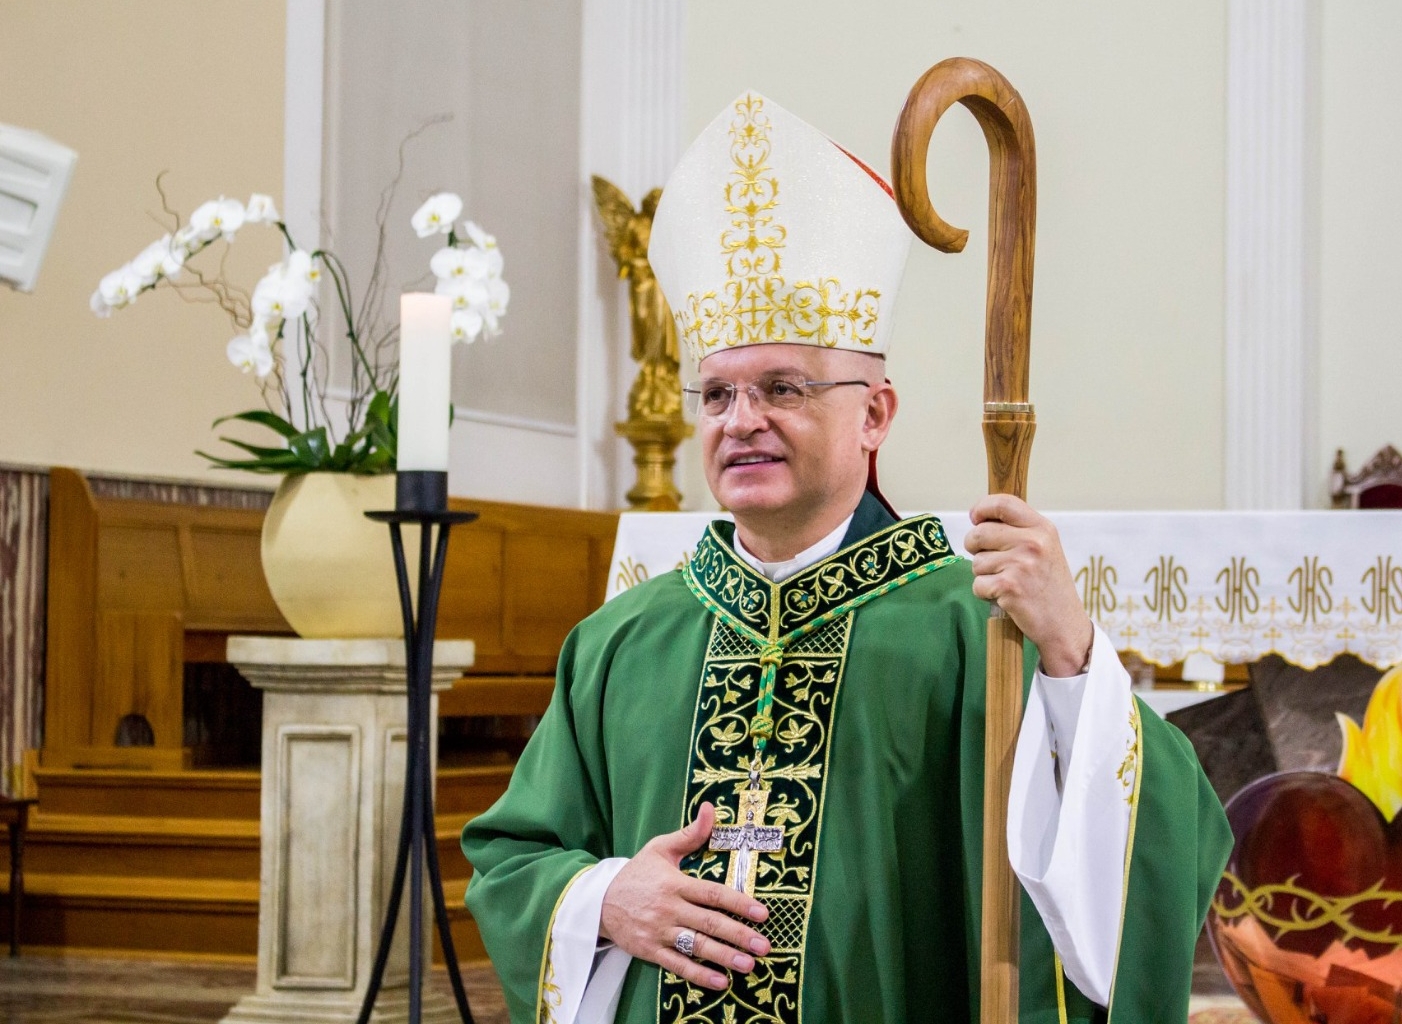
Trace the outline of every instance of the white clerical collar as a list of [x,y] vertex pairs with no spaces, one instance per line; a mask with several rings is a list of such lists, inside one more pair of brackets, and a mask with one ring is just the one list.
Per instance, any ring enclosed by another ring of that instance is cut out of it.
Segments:
[[734,547],[736,554],[748,564],[774,582],[779,583],[836,552],[852,521],[855,511],[845,519],[834,530],[813,545],[787,560],[772,562],[764,562],[747,550],[741,541],[737,530],[734,536]]

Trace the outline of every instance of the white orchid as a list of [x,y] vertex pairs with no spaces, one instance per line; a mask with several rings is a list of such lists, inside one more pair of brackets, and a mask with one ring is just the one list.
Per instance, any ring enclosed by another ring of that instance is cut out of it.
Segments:
[[252,372],[260,379],[265,377],[273,370],[274,362],[270,340],[265,329],[255,325],[248,334],[239,335],[230,340],[225,353],[231,362],[245,373]]
[[162,254],[162,243],[158,241],[150,244],[133,259],[129,265],[135,275],[141,282],[143,288],[154,284],[161,274]]
[[191,215],[190,224],[201,241],[210,241],[222,236],[225,241],[232,241],[235,233],[244,223],[246,215],[243,205],[239,201],[221,196],[216,200],[210,200],[198,207]]
[[[396,383],[391,369],[382,360],[393,329],[383,324],[361,325],[343,268],[333,253],[300,250],[290,237],[271,196],[254,192],[245,204],[222,196],[197,206],[186,223],[146,246],[129,262],[104,276],[88,301],[93,314],[102,318],[134,302],[143,292],[175,280],[207,248],[221,240],[227,245],[243,225],[273,224],[289,249],[257,282],[251,294],[227,281],[220,266],[200,274],[185,287],[204,289],[232,320],[238,333],[226,343],[226,358],[243,372],[257,376],[268,407],[226,417],[270,427],[280,435],[276,448],[244,448],[232,458],[207,456],[215,465],[259,472],[294,472],[329,469],[379,473],[394,468],[394,452],[382,444],[372,427],[389,425]],[[420,238],[447,235],[446,242],[429,260],[439,293],[452,297],[451,338],[468,344],[485,334],[497,334],[511,294],[502,277],[502,255],[495,239],[473,221],[461,221],[461,235],[454,232],[464,205],[458,194],[436,193],[416,211],[410,221]],[[345,314],[345,336],[363,373],[354,388],[360,415],[338,442],[339,425],[325,422],[324,405],[330,387],[315,359],[307,372],[292,385],[280,370],[284,344],[299,351],[318,351],[325,342],[319,335],[317,299],[324,274],[335,284],[336,297]],[[314,435],[329,437],[337,446],[308,446],[301,451],[287,439]],[[380,253],[371,280],[383,280],[387,270]],[[308,422],[294,421],[289,411],[301,404]],[[376,226],[384,230],[383,207]],[[372,300],[360,308],[376,308]]]
[[486,232],[473,221],[464,221],[463,226],[464,231],[471,240],[476,248],[484,253],[487,263],[488,272],[493,275],[500,275],[504,268],[504,260],[495,236]]
[[480,312],[470,308],[454,310],[450,321],[451,337],[453,342],[472,343],[481,333],[485,322]]
[[489,305],[479,310],[484,322],[484,330],[487,336],[498,336],[501,332],[499,318]]
[[289,255],[285,264],[285,272],[289,280],[314,288],[320,281],[320,270],[311,254],[303,250],[294,249]]
[[285,261],[273,265],[255,287],[251,302],[253,317],[262,322],[297,318],[307,312],[315,295],[315,287],[320,275],[309,254],[302,250],[294,250]]
[[463,245],[450,232],[450,244],[431,257],[430,268],[437,278],[435,293],[449,295],[453,301],[452,337],[454,341],[471,342],[484,332],[492,336],[500,333],[500,318],[506,312],[510,296],[509,288],[501,277],[503,259],[495,238],[472,221],[463,221],[462,228],[471,245]]
[[149,287],[162,277],[173,279],[178,275],[188,254],[181,248],[175,247],[172,234],[168,234],[147,246],[131,263],[134,272],[141,278],[144,287]]
[[266,223],[273,224],[280,220],[280,216],[271,197],[265,194],[255,193],[250,196],[245,212],[244,222],[249,224],[260,223]]
[[440,278],[435,288],[435,294],[448,295],[453,299],[453,310],[475,309],[480,313],[486,310],[490,297],[486,281],[470,277]]
[[505,315],[510,299],[510,289],[507,283],[499,277],[493,277],[487,281],[488,299],[488,309],[498,316]]
[[463,229],[475,246],[484,250],[488,249],[497,248],[496,237],[488,233],[475,222],[470,220],[463,222]]
[[453,223],[462,211],[463,204],[461,198],[454,193],[444,192],[430,197],[414,214],[411,219],[411,224],[420,238],[425,238],[438,233],[446,234],[451,232]]
[[175,279],[183,268],[185,261],[189,257],[189,252],[183,245],[177,245],[172,235],[167,235],[159,242],[162,248],[160,269],[162,275],[168,279]]
[[108,309],[120,309],[134,302],[143,287],[143,280],[130,263],[104,276],[99,283],[98,292]]
[[455,279],[462,278],[484,280],[489,276],[490,272],[487,255],[483,250],[476,248],[462,248],[451,246],[439,250],[430,261],[430,270],[439,279]]
[[172,237],[172,249],[183,252],[186,259],[205,242],[200,236],[200,232],[189,223],[175,231]]

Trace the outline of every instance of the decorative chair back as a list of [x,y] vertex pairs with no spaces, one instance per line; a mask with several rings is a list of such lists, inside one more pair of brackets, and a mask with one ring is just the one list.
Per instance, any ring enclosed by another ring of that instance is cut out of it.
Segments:
[[1331,476],[1330,488],[1333,507],[1349,509],[1402,509],[1402,453],[1388,444],[1378,451],[1372,459],[1355,474],[1348,474],[1343,449],[1338,449]]

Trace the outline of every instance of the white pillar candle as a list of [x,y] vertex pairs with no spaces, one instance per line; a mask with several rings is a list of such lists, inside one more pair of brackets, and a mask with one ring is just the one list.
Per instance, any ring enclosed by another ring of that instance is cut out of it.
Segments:
[[449,296],[426,293],[410,293],[401,295],[401,318],[399,348],[399,404],[397,470],[446,471],[448,467],[450,405],[452,300]]

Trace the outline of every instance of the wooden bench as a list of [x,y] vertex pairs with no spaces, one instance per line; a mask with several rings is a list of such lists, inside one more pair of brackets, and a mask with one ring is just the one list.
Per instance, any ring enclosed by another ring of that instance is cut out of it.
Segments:
[[[51,472],[44,767],[177,769],[190,766],[191,752],[184,742],[184,685],[186,663],[224,661],[225,642],[230,633],[290,633],[264,582],[259,560],[263,511],[96,497],[80,473],[57,467]],[[548,702],[556,659],[568,629],[602,603],[618,515],[457,498],[451,507],[478,512],[478,521],[451,534],[437,636],[475,640],[477,656],[471,674],[441,699],[442,716],[538,715]],[[137,724],[140,745],[118,745],[118,730],[129,731]]]

